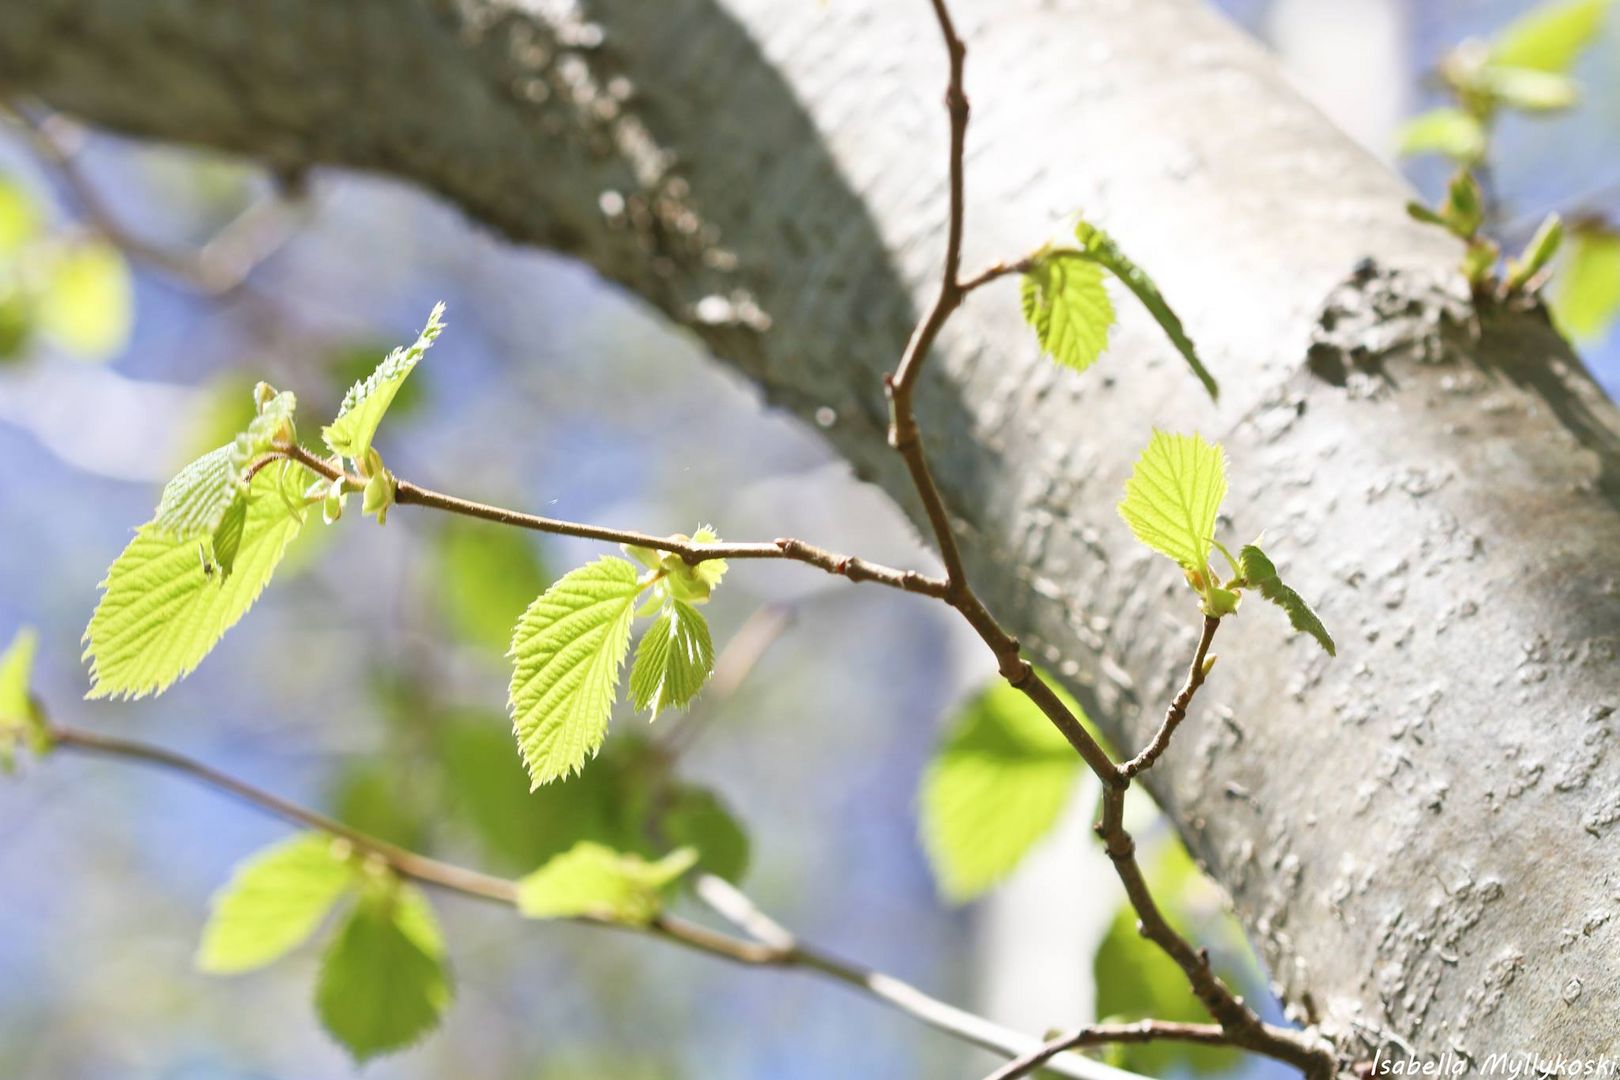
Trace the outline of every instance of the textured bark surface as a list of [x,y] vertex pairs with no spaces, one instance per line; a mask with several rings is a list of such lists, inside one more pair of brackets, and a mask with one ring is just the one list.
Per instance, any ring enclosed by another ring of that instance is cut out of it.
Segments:
[[[1234,902],[1297,1015],[1315,1017],[1357,1058],[1379,1043],[1425,1051],[1598,1053],[1620,1049],[1620,624],[1620,419],[1538,313],[1474,312],[1457,289],[1454,245],[1403,216],[1404,189],[1291,93],[1256,47],[1190,0],[957,0],[970,51],[968,269],[1062,235],[1074,210],[1110,228],[1177,305],[1225,390],[1214,408],[1130,300],[1104,364],[1078,379],[1037,358],[1008,282],[976,295],[948,331],[918,397],[925,438],[982,594],[1124,746],[1144,742],[1190,652],[1199,618],[1175,570],[1137,549],[1111,508],[1151,424],[1202,431],[1227,443],[1233,480],[1229,536],[1242,542],[1263,528],[1287,578],[1318,607],[1342,647],[1332,662],[1258,604],[1221,631],[1218,669],[1150,784]],[[904,476],[884,444],[880,374],[893,365],[939,259],[944,207],[943,57],[924,3],[785,0],[592,0],[574,5],[463,0],[255,0],[0,0],[0,82],[116,130],[243,151],[282,166],[331,164],[383,171],[425,185],[516,240],[575,253],[695,331],[778,403],[817,421],[858,470],[910,504]]]

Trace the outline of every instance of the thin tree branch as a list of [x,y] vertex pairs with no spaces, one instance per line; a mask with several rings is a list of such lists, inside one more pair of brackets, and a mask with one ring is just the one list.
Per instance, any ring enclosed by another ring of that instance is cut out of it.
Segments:
[[1206,657],[1221,620],[1217,617],[1206,616],[1199,641],[1183,687],[1173,700],[1160,727],[1148,745],[1135,757],[1120,766],[1120,772],[1127,780],[1151,767],[1166,750],[1175,731],[1184,718],[1192,698],[1207,676]]
[[78,165],[80,137],[76,126],[59,114],[38,115],[8,102],[0,107],[23,127],[36,153],[62,180],[91,229],[132,258],[152,266],[204,294],[219,296],[237,290],[257,267],[283,247],[295,231],[294,226],[301,215],[293,212],[294,202],[281,190],[251,203],[202,245],[191,249],[167,247],[142,238],[125,226]]
[[[680,539],[538,516],[448,495],[398,479],[395,500],[398,505],[419,506],[537,532],[650,548],[677,554],[690,566],[714,559],[743,560],[779,559],[803,563],[856,582],[873,582],[903,591],[944,599],[949,583],[914,571],[896,569],[855,557],[831,552],[797,539],[785,538],[759,543],[703,544]],[[351,490],[364,490],[365,480],[296,444],[276,445],[275,454],[298,463],[329,480],[342,480]]]
[[[753,913],[744,929],[757,939],[739,939],[667,913],[658,916],[644,928],[590,916],[571,918],[570,922],[645,933],[709,955],[746,966],[802,970],[817,973],[861,990],[929,1026],[961,1040],[1010,1056],[1028,1053],[1040,1046],[1038,1041],[947,1004],[894,977],[845,962],[800,941],[762,913],[743,893],[724,883],[734,912],[746,909]],[[299,827],[323,832],[351,843],[357,851],[378,858],[401,876],[435,887],[516,908],[519,894],[518,882],[438,860],[388,843],[311,809],[305,808],[189,757],[155,745],[56,724],[45,725],[49,746],[149,765],[171,771],[230,796],[251,807]],[[1078,1080],[1138,1080],[1142,1078],[1078,1058],[1055,1060],[1049,1067],[1060,1075]],[[712,894],[715,887],[706,877],[698,884]]]
[[1164,1021],[1145,1020],[1128,1024],[1102,1024],[1086,1027],[1051,1040],[1037,1050],[1009,1062],[988,1076],[984,1080],[1016,1080],[1031,1074],[1062,1052],[1083,1047],[1116,1044],[1142,1043],[1156,1041],[1173,1041],[1213,1045],[1228,1045],[1229,1041],[1224,1031],[1217,1025],[1180,1023]]

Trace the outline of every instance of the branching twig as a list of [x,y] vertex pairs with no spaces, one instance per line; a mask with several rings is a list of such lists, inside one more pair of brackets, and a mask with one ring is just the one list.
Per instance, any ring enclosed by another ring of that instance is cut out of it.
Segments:
[[1184,685],[1172,702],[1159,729],[1149,744],[1135,757],[1120,766],[1121,775],[1129,779],[1151,767],[1167,748],[1176,729],[1185,717],[1187,708],[1197,690],[1203,683],[1208,673],[1207,654],[1220,622],[1219,617],[1205,616],[1201,636]]
[[[575,923],[644,932],[702,953],[747,966],[803,970],[817,973],[861,990],[932,1027],[967,1042],[1010,1056],[1025,1054],[1041,1049],[1038,1041],[947,1004],[894,977],[843,961],[800,941],[757,908],[743,893],[718,879],[705,876],[698,883],[700,897],[751,936],[745,940],[669,914],[661,914],[644,928],[584,915],[569,920]],[[141,763],[169,770],[226,794],[286,822],[346,840],[360,853],[375,857],[405,878],[471,897],[517,907],[519,883],[438,860],[388,843],[176,752],[138,741],[105,735],[51,723],[46,728],[49,746]],[[1048,1067],[1060,1075],[1078,1080],[1138,1080],[1142,1078],[1079,1058],[1053,1059]]]
[[1030,1075],[1064,1051],[1093,1046],[1161,1041],[1173,1041],[1224,1046],[1228,1041],[1225,1032],[1217,1025],[1145,1020],[1127,1024],[1102,1024],[1086,1027],[1051,1040],[1037,1050],[1011,1061],[988,1076],[984,1080],[1013,1080]]
[[[689,566],[713,559],[743,560],[782,559],[804,563],[857,582],[873,582],[908,592],[943,598],[949,588],[945,581],[912,571],[896,569],[828,551],[796,539],[784,538],[762,543],[708,544],[533,515],[447,495],[401,480],[396,487],[396,504],[429,508],[537,532],[637,546],[678,554]],[[333,463],[295,444],[278,445],[275,452],[330,480],[342,479],[347,487],[358,492],[364,488],[366,480],[346,472]]]
[[291,201],[280,191],[254,201],[198,248],[186,249],[167,247],[142,238],[127,228],[79,167],[77,134],[70,121],[59,115],[35,116],[31,111],[7,103],[0,108],[23,126],[38,156],[56,171],[91,228],[130,257],[148,264],[204,294],[225,295],[241,286],[253,270],[281,248],[292,235],[295,216],[290,210]]

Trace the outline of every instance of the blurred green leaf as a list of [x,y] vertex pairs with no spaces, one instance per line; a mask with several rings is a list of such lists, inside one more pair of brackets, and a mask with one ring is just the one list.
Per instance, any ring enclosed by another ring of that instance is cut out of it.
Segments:
[[358,1063],[411,1045],[436,1026],[454,993],[444,962],[444,945],[437,921],[425,897],[412,886],[392,882],[387,889],[375,888],[363,896],[324,955],[316,991],[316,1006],[325,1027]]
[[1407,156],[1431,153],[1440,154],[1462,163],[1474,164],[1483,157],[1486,147],[1486,136],[1483,126],[1477,118],[1463,110],[1451,107],[1435,109],[1407,120],[1399,130],[1399,153]]
[[1479,86],[1487,94],[1501,104],[1526,112],[1551,112],[1571,108],[1579,98],[1579,91],[1574,81],[1565,76],[1532,69],[1489,65],[1479,72]]
[[530,918],[554,918],[589,916],[632,925],[647,925],[663,908],[663,893],[696,863],[698,853],[690,848],[679,849],[654,862],[585,840],[563,854],[557,856],[519,882],[518,910]]
[[435,595],[455,636],[504,654],[510,644],[513,627],[529,600],[543,591],[550,579],[530,537],[519,530],[503,528],[452,516],[438,533],[436,547],[438,562]]
[[[1069,742],[1024,695],[1000,680],[965,703],[924,775],[920,798],[921,837],[943,895],[958,903],[977,896],[1008,875],[1042,836],[1056,823],[1069,800],[1083,765]],[[1077,703],[1063,695],[1076,716],[1084,716]]]
[[323,833],[305,832],[269,847],[238,866],[229,882],[214,897],[196,961],[199,970],[217,974],[241,973],[268,965],[307,940],[343,896],[359,887],[361,880],[349,856],[349,845]]
[[1609,5],[1608,0],[1559,0],[1535,6],[1495,36],[1489,56],[1492,65],[1554,73],[1567,73],[1581,51],[1594,41],[1600,30]]
[[86,240],[67,245],[51,263],[48,280],[39,298],[38,317],[40,329],[63,349],[87,360],[105,360],[120,351],[127,342],[133,320],[133,287],[126,262],[118,250],[105,242]]
[[698,868],[735,883],[740,883],[748,868],[751,852],[747,833],[729,809],[713,791],[690,785],[679,788],[663,811],[661,818],[663,836],[673,846],[690,848],[698,852]]
[[328,802],[338,819],[360,831],[405,848],[421,848],[427,834],[428,805],[432,792],[423,790],[405,764],[392,755],[358,758],[347,762],[337,773]]
[[0,176],[0,268],[4,268],[7,257],[14,255],[25,245],[40,234],[44,217],[36,199],[22,185],[7,177]]
[[38,636],[32,628],[25,627],[18,630],[0,658],[0,771],[10,772],[14,768],[15,752],[20,743],[38,752],[43,752],[48,745],[43,726],[31,699],[30,680]]
[[1604,228],[1576,227],[1566,245],[1567,255],[1558,279],[1553,308],[1558,323],[1572,338],[1588,341],[1601,337],[1620,313],[1620,234]]
[[[1139,935],[1135,910],[1126,904],[1120,908],[1094,958],[1098,1020],[1129,1021],[1149,1018],[1186,1022],[1207,1022],[1209,1018],[1192,992],[1181,969],[1156,946]],[[1195,925],[1190,905],[1202,894],[1209,899],[1214,891],[1178,841],[1171,837],[1158,856],[1144,867],[1149,886],[1171,926],[1199,941],[1242,948],[1242,939],[1226,916],[1215,925]],[[1236,1067],[1241,1057],[1239,1050],[1165,1042],[1112,1047],[1107,1060],[1116,1067],[1150,1076],[1170,1076],[1184,1070],[1199,1074],[1221,1073]],[[1231,971],[1216,971],[1223,979],[1238,986]]]

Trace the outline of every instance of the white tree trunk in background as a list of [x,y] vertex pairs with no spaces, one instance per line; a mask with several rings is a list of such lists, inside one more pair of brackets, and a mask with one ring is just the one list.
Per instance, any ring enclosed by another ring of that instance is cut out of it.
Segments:
[[[1266,610],[1248,610],[1220,634],[1216,675],[1150,783],[1193,849],[1227,888],[1288,1003],[1361,1055],[1387,1034],[1426,1050],[1600,1052],[1620,1045],[1620,754],[1612,735],[1620,692],[1620,420],[1539,313],[1471,312],[1457,290],[1455,243],[1405,218],[1403,185],[1299,99],[1263,52],[1192,0],[958,0],[976,114],[969,141],[969,268],[1061,236],[1076,209],[1112,230],[1179,308],[1225,390],[1216,409],[1130,302],[1104,364],[1078,379],[1037,357],[1009,284],[975,296],[942,341],[917,400],[926,442],[980,591],[1038,659],[1058,671],[1121,746],[1144,742],[1191,652],[1197,613],[1170,566],[1137,548],[1112,512],[1123,478],[1154,423],[1220,437],[1231,455],[1230,537],[1266,533],[1291,582],[1315,602],[1342,645],[1332,662]],[[834,411],[829,437],[858,470],[913,508],[904,474],[884,444],[880,373],[891,367],[937,270],[944,209],[943,58],[925,4],[883,0],[601,0],[569,5],[470,0],[256,0],[0,0],[0,83],[117,130],[247,152],[282,167],[322,163],[384,171],[427,186],[518,241],[571,251],[656,305],[794,412]]]

